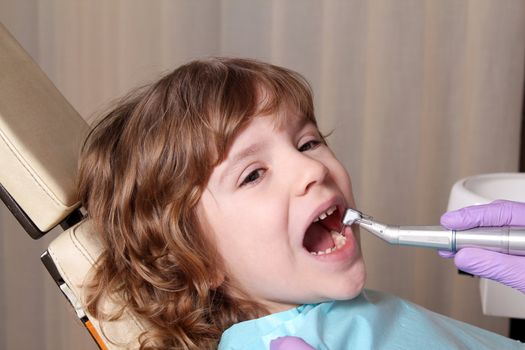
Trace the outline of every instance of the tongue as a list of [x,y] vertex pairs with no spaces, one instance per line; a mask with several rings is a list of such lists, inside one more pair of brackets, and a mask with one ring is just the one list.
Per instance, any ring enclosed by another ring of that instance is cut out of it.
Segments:
[[307,230],[303,242],[304,247],[310,252],[314,252],[323,251],[334,246],[334,243],[330,232],[324,227],[318,223],[313,223]]

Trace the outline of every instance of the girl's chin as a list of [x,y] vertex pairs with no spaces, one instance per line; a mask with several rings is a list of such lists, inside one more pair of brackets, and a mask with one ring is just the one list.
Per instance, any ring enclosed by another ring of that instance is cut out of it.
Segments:
[[320,293],[325,295],[322,297],[307,298],[300,301],[292,302],[283,302],[267,301],[262,303],[271,314],[286,311],[297,307],[304,304],[315,304],[324,302],[341,301],[354,299],[360,295],[364,288],[364,284],[366,279],[364,275],[362,279],[353,281],[352,285],[348,285],[343,286],[337,290],[326,290]]
[[349,300],[355,298],[360,295],[364,288],[366,280],[366,270],[362,258],[358,258],[360,259],[354,263],[352,270],[349,277],[341,281],[339,286],[333,291],[333,300]]

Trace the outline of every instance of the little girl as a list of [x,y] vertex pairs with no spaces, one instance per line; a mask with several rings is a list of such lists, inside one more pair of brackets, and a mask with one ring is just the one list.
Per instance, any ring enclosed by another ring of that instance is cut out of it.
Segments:
[[[99,309],[101,301],[114,293],[122,295],[124,304],[138,316],[148,321],[150,328],[140,339],[141,349],[268,349],[272,341],[283,336],[293,336],[316,349],[367,349],[518,348],[520,344],[500,336],[435,314],[402,300],[371,291],[364,292],[365,270],[360,251],[357,228],[340,226],[341,216],[346,207],[355,207],[349,176],[327,145],[316,124],[310,88],[305,80],[295,72],[253,60],[215,58],[188,63],[154,83],[131,94],[103,118],[90,134],[82,150],[79,174],[79,195],[103,242],[104,250],[97,265],[88,302],[88,310],[98,319],[118,319],[119,313],[107,315]],[[287,348],[280,338],[273,347]]]

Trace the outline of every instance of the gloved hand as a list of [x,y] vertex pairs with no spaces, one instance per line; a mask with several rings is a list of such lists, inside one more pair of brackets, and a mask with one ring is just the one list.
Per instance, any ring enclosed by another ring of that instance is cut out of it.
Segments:
[[298,337],[290,336],[286,336],[284,337],[280,337],[275,339],[270,342],[270,350],[317,350],[309,345],[302,339]]
[[[494,280],[519,290],[525,294],[525,256],[516,256],[504,254],[476,248],[464,248],[455,253],[444,251],[439,252],[440,256],[449,258],[454,256],[454,261],[458,269],[478,276]],[[441,218],[441,225],[449,229],[462,230],[484,226],[525,226],[525,203],[499,200],[489,204],[466,207],[458,210],[445,213]]]

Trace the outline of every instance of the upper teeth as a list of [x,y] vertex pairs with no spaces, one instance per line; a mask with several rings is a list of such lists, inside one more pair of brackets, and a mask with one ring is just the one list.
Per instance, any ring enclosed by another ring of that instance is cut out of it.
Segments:
[[331,215],[336,209],[336,207],[335,205],[331,207],[324,212],[319,215],[313,222],[316,222],[320,220],[324,220],[327,216]]

